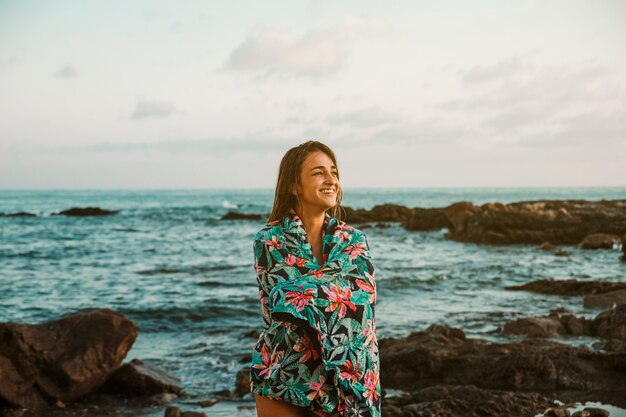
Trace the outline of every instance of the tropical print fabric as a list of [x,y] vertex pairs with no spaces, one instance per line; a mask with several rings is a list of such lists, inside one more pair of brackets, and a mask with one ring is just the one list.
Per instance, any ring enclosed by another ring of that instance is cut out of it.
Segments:
[[323,265],[314,257],[302,222],[293,209],[283,220],[270,223],[256,234],[254,242],[254,265],[257,277],[263,320],[263,329],[253,349],[250,376],[251,392],[311,409],[317,415],[325,417],[380,417],[380,392],[378,347],[375,322],[376,283],[367,240],[365,234],[326,213],[322,232]]

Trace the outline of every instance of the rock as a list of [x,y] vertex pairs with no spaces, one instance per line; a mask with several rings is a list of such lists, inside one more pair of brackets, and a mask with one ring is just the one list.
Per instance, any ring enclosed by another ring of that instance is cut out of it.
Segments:
[[139,359],[133,359],[116,370],[107,380],[105,384],[101,387],[100,392],[120,394],[127,397],[159,394],[162,393],[170,393],[181,394],[182,391],[180,379],[171,375],[164,371],[150,364],[146,364]]
[[622,304],[601,313],[596,316],[593,321],[596,336],[609,339],[617,339],[626,341],[626,305]]
[[620,244],[620,237],[616,235],[609,234],[603,233],[594,233],[587,235],[579,245],[580,248],[585,249],[612,249],[615,244]]
[[622,254],[621,260],[624,262],[626,262],[626,233],[621,238],[622,250],[623,256]]
[[576,245],[588,235],[594,233],[602,233],[621,236],[626,232],[626,200],[608,200],[596,201],[574,200],[539,200],[537,201],[525,201],[507,204],[497,203],[486,203],[479,207],[468,206],[472,203],[463,202],[469,208],[457,211],[453,221],[448,214],[446,216],[451,224],[445,239],[458,241],[488,244],[540,244],[547,241],[554,245]]
[[36,217],[37,215],[33,213],[27,212],[17,212],[15,213],[0,213],[0,217]]
[[198,403],[202,407],[209,407],[214,405],[220,401],[216,399],[210,399],[208,400],[204,400]]
[[203,412],[187,411],[182,413],[181,417],[207,417],[207,414]]
[[39,324],[0,323],[0,387],[0,403],[4,402],[12,406],[32,409],[43,408],[58,401],[68,404],[83,396],[96,390],[118,367],[132,346],[137,336],[137,325],[121,314],[109,309],[85,309]]
[[173,406],[169,406],[165,409],[164,416],[165,417],[181,417],[181,409],[178,407]]
[[556,337],[566,333],[564,326],[558,318],[548,317],[531,317],[527,318],[521,318],[515,321],[508,322],[504,325],[503,332],[505,334],[522,334],[533,337],[541,337],[545,338]]
[[511,290],[519,290],[547,294],[571,296],[575,296],[589,294],[596,294],[605,293],[620,289],[626,289],[626,282],[594,281],[579,281],[575,279],[563,280],[542,279],[537,280],[521,285],[508,286],[504,289]]
[[583,300],[583,305],[590,308],[597,307],[610,307],[615,304],[619,305],[626,304],[626,288],[618,290],[597,294],[586,295]]
[[114,210],[109,210],[103,209],[96,207],[85,207],[83,208],[75,207],[70,209],[69,209],[56,213],[57,215],[74,216],[95,216],[112,215],[118,212]]
[[608,411],[603,409],[597,408],[585,407],[582,411],[578,411],[573,414],[572,413],[572,417],[606,417],[610,416]]
[[563,250],[558,250],[555,252],[555,256],[571,256],[571,252]]
[[236,375],[235,390],[235,395],[242,396],[250,392],[250,367],[248,366],[239,370]]
[[[414,208],[411,217],[401,223],[407,230],[416,231],[427,231],[438,230],[451,227],[451,224],[443,208]],[[455,214],[451,212],[452,215]]]
[[385,400],[381,407],[384,411],[384,415],[393,416],[428,417],[440,416],[453,417],[490,417],[513,416],[532,416],[540,413],[548,407],[552,406],[553,402],[548,398],[536,393],[481,389],[473,385],[454,386],[434,385],[394,399],[390,406]]
[[[532,391],[549,392],[557,398],[587,394],[592,402],[602,396],[605,401],[624,402],[618,394],[626,388],[626,355],[617,355],[609,353],[593,352],[588,347],[577,347],[540,339],[528,339],[515,343],[487,343],[483,340],[466,337],[462,330],[440,325],[430,327],[423,331],[415,332],[404,338],[384,338],[379,340],[381,380],[387,388],[412,391],[439,384],[456,385],[473,385],[482,389],[499,389],[511,391]],[[537,413],[553,405],[546,404]]]
[[547,240],[540,245],[540,249],[542,250],[549,251],[553,251],[555,250],[555,246],[549,242]]
[[241,213],[230,211],[223,216],[222,216],[220,220],[259,220],[263,218],[264,217],[260,214],[251,214]]
[[174,393],[158,393],[160,394],[155,394],[148,397],[144,400],[144,405],[161,405],[172,401],[179,397]]
[[413,209],[404,206],[392,204],[375,205],[371,210],[361,209],[355,209],[348,207],[343,207],[345,214],[345,221],[350,224],[354,223],[379,222],[383,221],[398,222],[405,222],[410,218],[413,212]]
[[556,407],[552,408],[549,408],[543,412],[543,417],[569,417],[570,413],[568,409],[563,407]]

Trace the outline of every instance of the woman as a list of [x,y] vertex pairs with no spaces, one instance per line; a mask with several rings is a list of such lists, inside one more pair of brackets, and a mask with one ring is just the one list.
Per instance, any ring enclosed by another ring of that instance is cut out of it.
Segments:
[[365,234],[338,219],[342,193],[336,159],[331,149],[318,141],[309,141],[289,150],[281,161],[272,212],[265,227],[256,234],[254,242],[255,267],[263,316],[263,330],[253,348],[249,387],[255,396],[258,417],[304,417],[309,416],[332,417],[380,417],[380,393],[378,349],[374,316],[376,289],[373,267]]

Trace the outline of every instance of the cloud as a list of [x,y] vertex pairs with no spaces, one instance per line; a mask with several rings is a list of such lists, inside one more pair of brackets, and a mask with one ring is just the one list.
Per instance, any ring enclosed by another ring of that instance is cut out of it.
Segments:
[[354,111],[338,115],[332,115],[327,117],[327,121],[332,125],[340,125],[347,124],[354,128],[373,127],[387,124],[398,120],[394,116],[386,112],[377,106],[370,106]]
[[78,77],[78,73],[75,67],[69,64],[67,64],[58,69],[54,74],[54,76],[59,78],[74,79]]
[[239,45],[232,51],[226,61],[224,68],[231,71],[260,71],[266,75],[277,74],[286,74],[309,77],[319,77],[338,72],[344,65],[348,54],[347,50],[349,45],[354,42],[387,35],[389,31],[388,25],[376,19],[368,19],[351,16],[347,16],[339,23],[333,27],[323,30],[309,31],[298,37],[294,37],[288,30],[274,27],[262,27],[254,31]]
[[148,118],[165,118],[177,113],[182,113],[172,103],[163,101],[147,101],[143,100],[138,102],[132,114],[132,118],[136,120]]
[[517,57],[510,57],[494,64],[483,66],[476,66],[466,71],[461,71],[461,81],[466,84],[480,83],[508,77],[520,72],[524,68]]

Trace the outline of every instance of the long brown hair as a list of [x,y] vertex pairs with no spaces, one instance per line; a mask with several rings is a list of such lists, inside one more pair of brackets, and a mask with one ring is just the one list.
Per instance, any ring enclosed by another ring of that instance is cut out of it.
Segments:
[[[289,191],[300,183],[300,173],[302,165],[307,155],[312,152],[319,151],[324,152],[333,162],[337,169],[339,179],[339,169],[334,152],[327,146],[318,141],[310,140],[288,150],[281,160],[275,192],[273,207],[268,219],[267,223],[281,221],[285,216],[289,215],[290,209],[295,208],[298,199]],[[341,207],[342,195],[341,185],[338,183],[337,192],[337,200],[336,205],[326,211],[331,215],[331,216],[343,221],[345,210]]]

